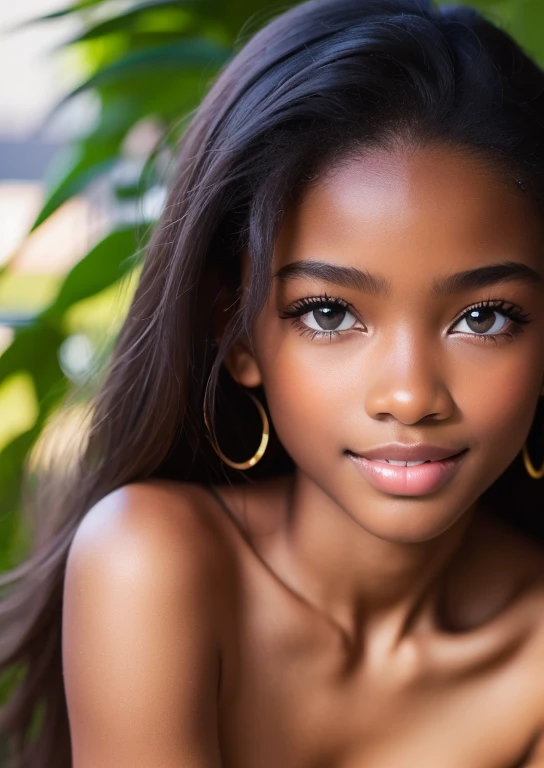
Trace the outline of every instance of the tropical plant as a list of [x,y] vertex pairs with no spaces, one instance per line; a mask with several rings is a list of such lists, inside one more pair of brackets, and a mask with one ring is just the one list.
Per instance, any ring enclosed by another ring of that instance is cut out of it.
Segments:
[[[98,116],[90,130],[61,151],[52,163],[46,178],[47,196],[30,232],[37,230],[66,202],[85,191],[99,180],[106,180],[113,211],[111,228],[64,277],[52,302],[29,319],[25,326],[15,328],[12,342],[0,357],[0,411],[2,407],[2,388],[23,372],[32,385],[36,405],[33,423],[0,449],[0,571],[12,566],[24,553],[26,541],[19,514],[21,483],[26,462],[43,429],[73,386],[62,365],[59,353],[74,331],[74,309],[88,299],[118,287],[121,280],[138,271],[138,255],[145,244],[148,224],[157,216],[171,162],[171,150],[183,130],[184,120],[198,104],[215,74],[244,40],[244,25],[250,17],[255,25],[267,19],[268,0],[138,0],[120,3],[114,0],[80,0],[69,7],[34,21],[41,24],[54,24],[57,19],[70,15],[80,20],[81,32],[63,46],[76,52],[84,75],[81,84],[62,102],[92,94]],[[139,136],[145,133],[148,157],[133,149]],[[0,280],[10,280],[10,264],[1,273]],[[120,314],[126,302],[120,302],[116,313]],[[132,280],[124,294],[130,295]]]

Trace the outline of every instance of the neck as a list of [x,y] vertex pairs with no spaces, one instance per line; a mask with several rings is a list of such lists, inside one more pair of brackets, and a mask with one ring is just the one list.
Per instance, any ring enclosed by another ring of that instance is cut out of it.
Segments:
[[377,537],[364,528],[302,473],[296,473],[291,489],[282,559],[284,573],[288,573],[291,585],[306,601],[336,624],[350,642],[361,644],[361,633],[380,637],[380,648],[392,652],[407,638],[416,624],[428,623],[437,613],[437,604],[445,575],[459,549],[476,511],[476,503],[463,514],[443,533],[423,542],[392,541]]

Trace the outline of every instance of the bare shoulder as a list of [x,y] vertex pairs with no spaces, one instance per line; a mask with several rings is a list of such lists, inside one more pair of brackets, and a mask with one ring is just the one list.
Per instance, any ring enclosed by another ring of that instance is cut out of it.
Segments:
[[146,482],[125,485],[104,497],[86,513],[72,541],[66,565],[63,608],[63,668],[75,765],[79,768],[101,765],[105,768],[123,765],[171,768],[180,764],[205,768],[219,765],[216,704],[222,649],[221,626],[225,618],[225,597],[228,592],[229,557],[213,522],[199,498],[198,487]]
[[232,590],[234,577],[234,561],[227,541],[218,525],[207,494],[199,485],[158,480],[149,480],[125,485],[106,495],[88,511],[77,529],[68,555],[67,574],[86,567],[97,570],[97,581],[115,579],[129,579],[135,584],[140,580],[140,587],[159,588],[163,585],[171,589],[173,598],[179,599],[181,590],[186,594],[195,591],[203,599],[199,609],[209,611],[209,620],[221,627],[225,602]]
[[210,505],[205,493],[198,485],[150,480],[122,486],[104,497],[89,510],[78,527],[71,546],[68,561],[94,558],[111,571],[119,574],[142,567],[142,577],[150,581],[162,578],[187,580],[192,578],[207,595],[206,604],[211,606],[232,567],[228,545],[210,511]]
[[[96,537],[113,537],[118,534],[124,538],[127,526],[132,536],[138,533],[147,541],[152,542],[161,537],[169,538],[173,535],[172,547],[189,542],[195,547],[202,543],[208,547],[213,545],[220,546],[217,527],[213,522],[213,517],[209,512],[209,504],[202,488],[196,484],[175,482],[160,480],[146,480],[125,485],[113,491],[104,497],[89,510],[83,519],[76,533],[76,540],[92,541]],[[192,547],[188,547],[188,552],[193,552]]]

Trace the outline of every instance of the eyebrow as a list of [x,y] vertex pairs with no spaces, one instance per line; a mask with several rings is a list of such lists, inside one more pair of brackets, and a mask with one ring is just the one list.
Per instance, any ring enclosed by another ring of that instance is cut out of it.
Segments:
[[[430,292],[435,298],[468,290],[487,287],[504,282],[513,281],[527,285],[540,285],[544,283],[542,276],[534,269],[523,263],[507,261],[443,276],[435,279]],[[307,278],[312,278],[321,280],[348,288],[353,288],[377,297],[387,296],[391,288],[390,282],[382,275],[373,275],[367,271],[320,261],[305,260],[290,263],[282,267],[273,277],[283,281]]]
[[386,294],[390,288],[387,280],[380,276],[374,276],[367,271],[360,270],[354,267],[346,267],[326,262],[307,260],[290,263],[284,266],[273,276],[281,281],[285,281],[304,278],[313,278],[336,284],[348,288],[353,288],[378,297]]

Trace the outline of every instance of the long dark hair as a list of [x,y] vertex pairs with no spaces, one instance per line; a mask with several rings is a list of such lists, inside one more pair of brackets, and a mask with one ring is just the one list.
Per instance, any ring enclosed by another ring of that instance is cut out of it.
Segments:
[[[259,31],[224,69],[194,115],[181,141],[175,182],[145,257],[139,285],[118,339],[103,383],[90,408],[89,426],[77,457],[64,481],[51,469],[31,499],[33,542],[29,557],[0,581],[5,593],[0,609],[0,671],[19,670],[18,684],[0,715],[0,730],[11,768],[68,768],[72,766],[69,728],[61,665],[62,582],[68,551],[78,524],[93,503],[123,484],[155,477],[195,482],[241,481],[241,474],[223,467],[208,442],[202,413],[205,387],[209,379],[208,411],[215,414],[216,430],[226,454],[239,461],[250,455],[258,441],[259,420],[221,365],[226,351],[241,332],[248,332],[268,293],[271,252],[286,207],[335,162],[368,149],[440,145],[476,157],[505,183],[517,185],[542,212],[544,199],[544,73],[507,34],[469,7],[436,7],[428,0],[311,0],[285,12]],[[493,510],[536,537],[544,533],[537,521],[543,493],[517,458],[485,494]],[[293,469],[292,461],[274,436],[264,459],[243,478],[269,477]],[[247,251],[252,266],[246,303],[240,303],[240,253]],[[226,305],[232,308],[220,344],[215,341],[216,314]],[[530,440],[544,423],[537,412]]]

